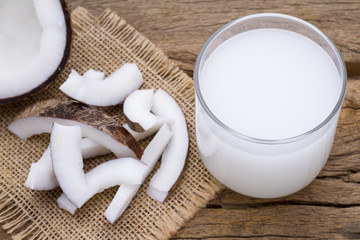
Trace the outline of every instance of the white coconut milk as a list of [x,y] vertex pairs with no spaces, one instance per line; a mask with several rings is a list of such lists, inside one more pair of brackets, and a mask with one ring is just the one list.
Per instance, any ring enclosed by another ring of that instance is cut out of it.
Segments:
[[[258,29],[239,34],[225,41],[207,59],[199,75],[200,91],[207,106],[219,121],[239,133],[251,138],[267,140],[277,140],[295,137],[311,131],[325,120],[333,110],[339,98],[341,90],[341,81],[336,67],[329,55],[313,41],[299,34],[285,30],[275,29]],[[257,197],[276,197],[289,194],[306,186],[320,171],[327,159],[330,152],[336,127],[337,116],[324,127],[304,140],[286,144],[267,144],[239,139],[213,122],[205,113],[197,100],[197,140],[200,153],[205,165],[215,177],[227,186],[244,194]]]

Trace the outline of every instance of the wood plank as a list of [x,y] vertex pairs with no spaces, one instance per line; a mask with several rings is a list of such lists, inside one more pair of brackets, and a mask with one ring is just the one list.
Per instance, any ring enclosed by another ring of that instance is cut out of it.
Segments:
[[[173,239],[238,239],[242,237],[252,239],[291,239],[320,238],[329,239],[360,238],[360,198],[359,194],[360,170],[360,93],[360,78],[350,78],[346,98],[342,112],[332,154],[320,176],[306,189],[285,198],[266,200],[254,199],[226,190],[190,221],[175,235]],[[230,0],[226,1],[171,1],[155,0],[149,1],[67,0],[72,10],[81,5],[97,16],[106,8],[109,8],[127,21],[159,47],[184,70],[191,76],[197,54],[208,37],[220,26],[233,19],[249,14],[263,12],[278,12],[292,15],[308,21],[323,30],[336,44],[346,62],[349,76],[360,76],[360,1],[356,0],[327,1],[321,0],[287,1],[283,0],[265,1],[261,0],[243,1]],[[0,239],[11,240],[10,236],[0,227]]]
[[327,179],[316,179],[306,188],[296,193],[285,197],[272,199],[257,199],[238,194],[230,190],[227,190],[222,193],[216,201],[221,205],[218,207],[229,208],[241,208],[254,206],[278,204],[287,204],[312,205],[319,205],[332,207],[335,206],[347,207],[352,206],[360,206],[360,192],[358,183],[344,181],[340,179],[325,178]]
[[11,238],[10,237],[2,227],[0,227],[0,239],[3,240],[10,240]]
[[360,206],[344,208],[317,206],[279,205],[270,206],[239,209],[203,209],[179,231],[174,235],[173,239],[229,239],[249,238],[260,239],[266,238],[291,239],[306,239],[360,239],[360,222],[359,218],[360,210]]
[[323,170],[320,174],[320,177],[337,177],[346,179],[350,175],[354,174],[360,170],[360,165],[359,161],[360,157],[360,93],[359,95],[360,87],[360,77],[351,77],[348,81],[348,85],[344,103],[341,111],[334,143],[332,151],[329,159]]
[[360,76],[356,77],[350,77],[348,80],[347,92],[343,106],[343,107],[347,107],[359,109],[360,107]]
[[347,65],[349,75],[360,75],[360,1],[356,0],[329,1],[319,0],[305,0],[300,2],[295,0],[287,1],[283,0],[265,1],[261,0],[243,1],[232,0],[224,1],[190,1],[186,0],[174,1],[165,1],[161,0],[147,1],[136,0],[132,1],[115,1],[69,0],[69,6],[73,9],[80,5],[89,9],[92,14],[99,14],[106,8],[110,8],[152,41],[159,47],[184,70],[191,76],[197,54],[208,37],[217,29],[224,24],[234,19],[251,14],[265,12],[275,12],[292,15],[306,20],[318,27],[331,38],[339,49]]

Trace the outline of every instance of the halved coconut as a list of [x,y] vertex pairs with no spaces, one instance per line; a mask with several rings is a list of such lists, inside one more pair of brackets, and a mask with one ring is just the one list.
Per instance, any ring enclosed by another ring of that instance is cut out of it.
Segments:
[[65,0],[12,0],[0,2],[0,97],[0,103],[12,102],[31,95],[43,88],[57,77],[59,73],[64,67],[69,56],[72,35],[70,18],[70,14]]
[[81,127],[84,137],[88,137],[110,150],[119,157],[134,157],[140,159],[142,155],[143,151],[140,145],[128,131],[119,123],[113,118],[107,115],[102,111],[96,108],[91,107],[87,107],[79,103],[74,102],[70,100],[65,100],[51,99],[49,100],[41,101],[29,107],[19,114],[15,120],[8,126],[9,130],[24,140],[35,134],[47,133],[51,132],[53,122],[56,122],[65,125],[76,125]]

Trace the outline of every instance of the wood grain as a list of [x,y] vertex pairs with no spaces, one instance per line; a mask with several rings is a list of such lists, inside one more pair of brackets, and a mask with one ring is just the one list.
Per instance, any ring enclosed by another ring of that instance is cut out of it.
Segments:
[[353,219],[359,219],[360,207],[343,208],[337,207],[330,208],[325,206],[301,206],[288,204],[284,205],[261,206],[241,209],[205,209],[198,213],[196,218],[189,222],[173,239],[238,239],[242,238],[251,239],[300,239],[358,239],[360,232],[360,222]]
[[138,0],[128,1],[118,1],[102,0],[98,1],[86,0],[68,0],[70,7],[74,8],[80,5],[86,7],[92,14],[100,14],[104,8],[109,8],[127,21],[159,47],[184,70],[190,75],[192,75],[193,66],[198,52],[208,37],[217,29],[224,24],[234,19],[251,14],[265,12],[274,12],[292,15],[303,19],[315,25],[331,38],[339,49],[347,65],[349,75],[360,75],[360,16],[360,1],[354,0],[331,1],[325,0],[275,0],[271,1],[261,0],[248,0],[244,1],[232,0],[220,1],[186,0],[168,1],[160,0],[142,1]]
[[[346,63],[349,77],[347,94],[343,105],[333,149],[330,157],[319,177],[303,190],[286,197],[274,199],[254,199],[226,190],[211,202],[173,236],[173,239],[220,239],[227,240],[244,238],[251,239],[360,239],[360,1],[356,0],[331,1],[327,0],[306,0],[302,1],[288,0],[252,0],[238,1],[234,0],[220,1],[187,0],[171,1],[157,0],[145,1],[135,0],[129,1],[107,0],[67,0],[71,9],[81,5],[89,10],[91,14],[98,15],[107,7],[122,17],[159,47],[187,73],[191,76],[196,57],[201,47],[209,36],[219,27],[233,19],[253,13],[266,12],[275,12],[287,14],[302,18],[318,27],[330,37],[339,49]],[[9,240],[9,235],[0,227],[0,239]]]

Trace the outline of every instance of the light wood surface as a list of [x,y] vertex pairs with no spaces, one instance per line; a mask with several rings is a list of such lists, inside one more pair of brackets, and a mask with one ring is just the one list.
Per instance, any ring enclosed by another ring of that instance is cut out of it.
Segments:
[[[233,19],[253,13],[268,12],[283,13],[299,17],[317,26],[331,38],[340,51],[346,63],[349,78],[346,98],[342,110],[332,153],[325,167],[316,180],[304,190],[287,197],[275,199],[254,199],[226,190],[211,202],[173,236],[173,239],[237,239],[241,238],[254,239],[293,239],[297,238],[328,239],[360,239],[360,46],[360,1],[356,0],[331,1],[325,0],[306,0],[302,1],[284,0],[206,1],[189,1],[185,0],[177,1],[151,0],[147,1],[91,0],[67,0],[71,9],[81,6],[86,8],[94,15],[100,14],[105,8],[109,8],[127,21],[159,47],[187,73],[191,76],[196,57],[201,47],[208,37],[218,28]],[[10,236],[0,227],[0,239],[9,240]]]

